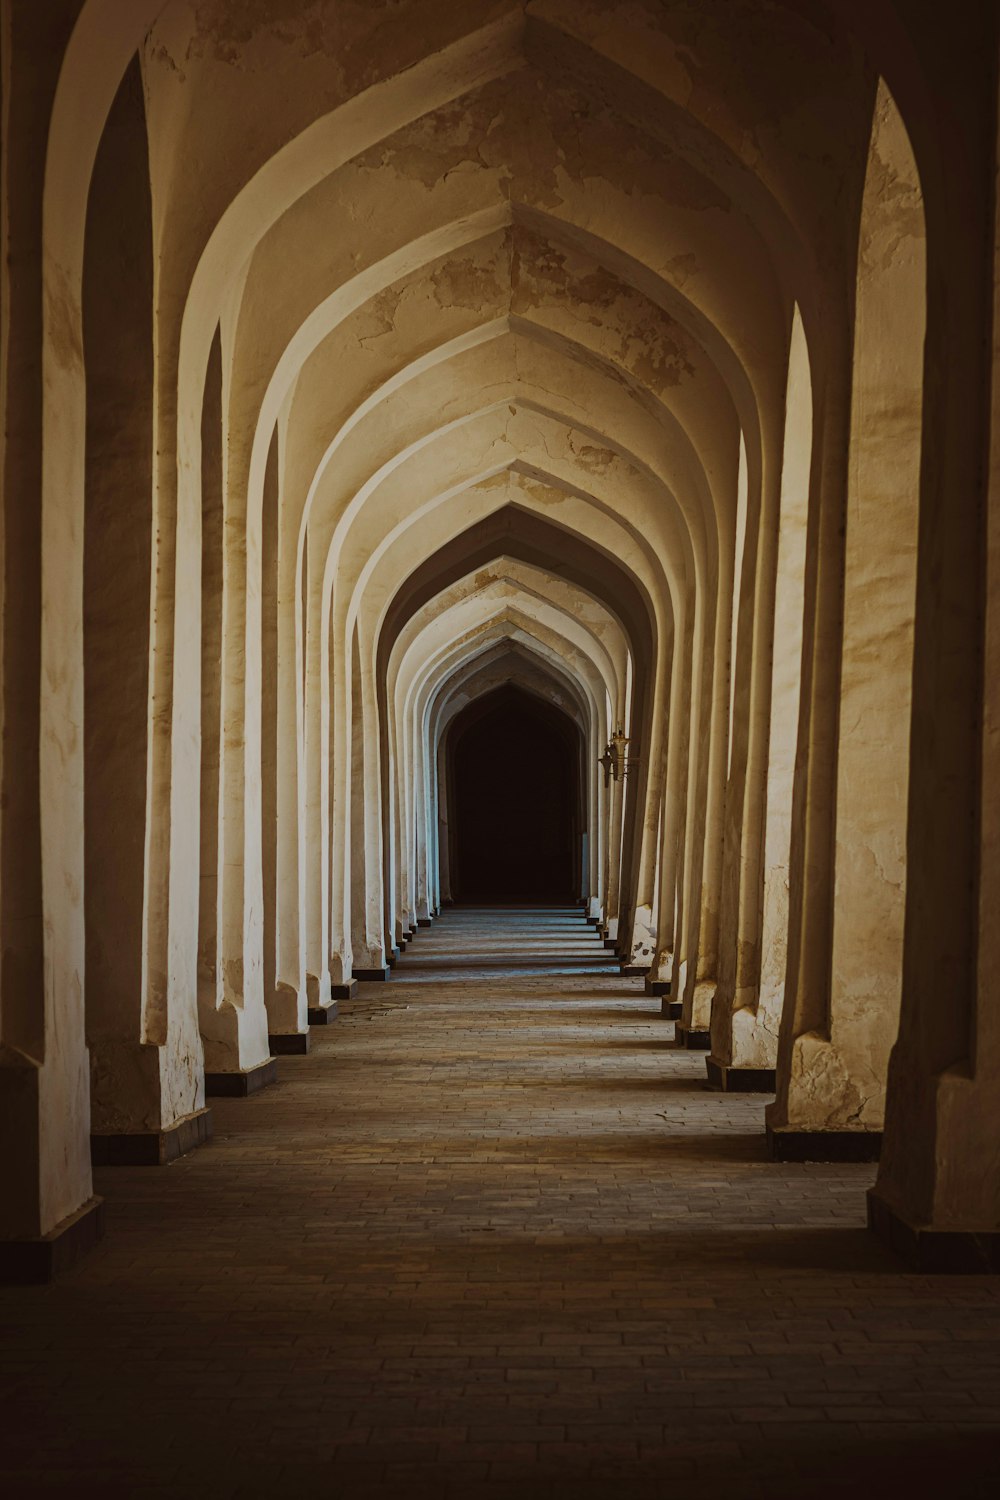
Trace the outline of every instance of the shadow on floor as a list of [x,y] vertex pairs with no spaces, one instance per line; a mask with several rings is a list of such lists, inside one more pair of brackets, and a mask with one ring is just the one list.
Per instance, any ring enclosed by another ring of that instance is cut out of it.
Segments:
[[[560,1037],[559,1044],[560,1049],[575,1046],[597,1049],[603,1052],[609,1049],[617,1049],[635,1051],[673,1051],[676,1046],[672,1023],[664,1022],[663,1033],[652,1037],[642,1036],[631,1038],[609,1037],[605,1035],[582,1037],[576,1039]],[[580,1015],[576,1019],[585,1024],[588,1018]]]

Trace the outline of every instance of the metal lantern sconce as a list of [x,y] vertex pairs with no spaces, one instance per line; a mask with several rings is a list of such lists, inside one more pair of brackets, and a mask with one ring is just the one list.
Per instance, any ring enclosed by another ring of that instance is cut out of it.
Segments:
[[629,737],[625,735],[622,726],[619,724],[599,760],[605,774],[605,786],[609,785],[612,779],[616,781],[623,780],[632,761],[627,752]]

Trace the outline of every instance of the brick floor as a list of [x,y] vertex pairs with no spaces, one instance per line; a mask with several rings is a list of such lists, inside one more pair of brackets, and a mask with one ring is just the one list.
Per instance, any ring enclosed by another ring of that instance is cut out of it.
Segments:
[[1000,1473],[1000,1285],[995,1278],[920,1278],[907,1272],[863,1230],[867,1165],[773,1165],[763,1158],[761,1096],[719,1096],[704,1089],[704,1058],[672,1048],[673,1027],[635,981],[610,970],[596,936],[577,919],[455,912],[420,934],[387,985],[366,984],[335,1026],[314,1031],[310,1056],[278,1059],[279,1084],[246,1100],[214,1100],[216,1141],[167,1168],[102,1168],[96,1189],[108,1198],[109,1238],[87,1263],[54,1287],[0,1291],[0,1491],[2,1495],[361,1496],[786,1497],[946,1492],[947,1496],[997,1496]]

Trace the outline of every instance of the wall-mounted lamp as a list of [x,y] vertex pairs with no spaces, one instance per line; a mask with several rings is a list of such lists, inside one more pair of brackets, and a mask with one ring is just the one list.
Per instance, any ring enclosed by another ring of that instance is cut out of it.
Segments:
[[609,785],[611,780],[623,780],[630,765],[634,764],[634,758],[627,755],[627,747],[629,743],[629,737],[625,735],[622,727],[619,723],[598,762],[603,767],[605,778],[605,786]]

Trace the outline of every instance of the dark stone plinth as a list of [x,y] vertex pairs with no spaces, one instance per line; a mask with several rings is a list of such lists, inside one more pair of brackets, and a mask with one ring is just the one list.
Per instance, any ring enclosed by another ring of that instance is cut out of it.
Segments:
[[882,1140],[882,1131],[844,1130],[814,1131],[782,1128],[773,1129],[769,1124],[766,1128],[767,1152],[770,1160],[792,1162],[820,1161],[833,1162],[873,1162],[879,1159]]
[[414,927],[408,927],[404,935],[408,941],[412,941],[415,937],[418,929]]
[[759,1068],[728,1065],[711,1056],[706,1059],[706,1069],[708,1086],[713,1089],[725,1092],[742,1093],[775,1093],[775,1068]]
[[269,1059],[251,1069],[228,1072],[205,1072],[205,1091],[207,1096],[218,1097],[246,1097],[275,1082],[277,1078],[277,1067],[274,1059]]
[[665,996],[670,993],[671,985],[671,981],[654,978],[647,973],[644,984],[644,991],[647,996]]
[[432,924],[432,920],[431,916],[426,918],[417,918],[417,924],[418,928],[429,928]]
[[682,1001],[669,998],[664,998],[661,1003],[661,1013],[662,1017],[676,1022],[680,1020],[683,1010],[683,1005]]
[[268,1034],[269,1048],[272,1056],[283,1055],[303,1055],[309,1052],[309,1035],[307,1031],[284,1034]]
[[1000,1232],[991,1229],[981,1232],[936,1230],[930,1227],[910,1224],[881,1198],[873,1187],[867,1194],[868,1228],[906,1261],[915,1271],[926,1274],[1000,1274]]
[[[334,1002],[326,1006],[310,1007],[307,1012],[307,1019],[309,1026],[324,1026],[330,1024],[338,1018],[338,1004]],[[356,993],[357,985],[353,980],[350,986],[333,986],[333,992],[337,994],[346,989],[350,988],[352,994]]]
[[67,1272],[92,1250],[104,1235],[104,1201],[96,1196],[46,1234],[36,1239],[16,1240],[0,1240],[0,1284],[13,1285],[44,1284]]
[[176,1121],[170,1126],[159,1131],[97,1135],[91,1135],[91,1161],[96,1166],[151,1166],[165,1165],[210,1140],[213,1133],[211,1109],[203,1108]]
[[624,977],[640,977],[648,975],[649,971],[649,966],[627,962],[621,962],[619,968],[620,974]]
[[698,1050],[709,1051],[711,1043],[710,1033],[708,1029],[704,1030],[686,1027],[681,1021],[676,1024],[676,1039],[679,1045],[689,1050]]
[[600,926],[600,918],[595,916],[587,916],[585,919],[586,923],[596,928]]
[[388,980],[390,973],[390,965],[379,968],[354,968],[353,973],[356,980],[363,982],[379,982]]
[[[334,1001],[341,1000],[348,1000],[356,998],[358,985],[356,979],[352,978],[344,983],[331,985],[331,995]],[[336,1013],[336,1004],[332,1008]]]
[[617,939],[605,938],[603,942],[605,948],[612,951],[617,950]]

